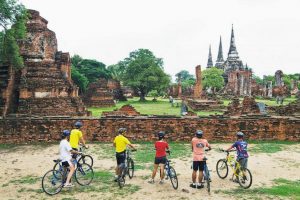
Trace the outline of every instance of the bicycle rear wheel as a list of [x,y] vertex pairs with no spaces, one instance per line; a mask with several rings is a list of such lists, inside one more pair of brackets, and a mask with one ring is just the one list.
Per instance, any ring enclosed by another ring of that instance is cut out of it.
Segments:
[[92,167],[89,165],[85,163],[83,164],[78,164],[78,165],[75,171],[75,178],[77,183],[83,186],[89,185],[92,181],[94,177],[94,173]]
[[81,155],[81,156],[78,161],[78,163],[82,165],[83,164],[87,164],[91,166],[92,168],[93,166],[93,158],[89,155]]
[[133,177],[134,173],[134,161],[130,158],[128,159],[127,168],[127,173],[130,179]]
[[63,174],[59,171],[55,170],[51,170],[47,172],[46,173],[42,179],[42,188],[45,193],[49,195],[54,195],[58,193],[62,190],[63,184]]
[[245,189],[249,188],[252,184],[252,175],[250,171],[251,170],[245,169],[243,173],[240,169],[240,171],[238,177],[238,181],[240,186]]
[[171,182],[172,185],[174,189],[177,189],[178,187],[178,181],[175,169],[174,168],[170,166],[169,171],[169,175]]
[[225,159],[221,159],[217,162],[216,169],[218,175],[221,179],[225,179],[227,177],[228,173],[228,167],[227,163]]

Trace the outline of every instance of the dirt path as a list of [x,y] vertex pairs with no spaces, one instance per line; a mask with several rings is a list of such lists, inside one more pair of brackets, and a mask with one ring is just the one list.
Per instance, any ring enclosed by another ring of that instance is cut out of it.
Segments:
[[[191,178],[191,160],[189,157],[177,159],[171,159],[174,167],[178,175],[179,183],[178,191],[173,189],[170,182],[166,181],[163,185],[158,184],[158,177],[154,185],[146,183],[151,173],[151,169],[136,170],[135,177],[131,180],[127,179],[127,184],[139,186],[140,189],[124,195],[117,193],[118,189],[116,184],[112,183],[106,191],[93,191],[76,193],[77,186],[70,190],[76,190],[70,193],[67,191],[50,198],[41,191],[41,178],[45,172],[52,168],[53,164],[52,160],[58,157],[57,145],[48,145],[45,147],[24,146],[7,150],[0,150],[0,163],[1,167],[0,176],[0,199],[83,199],[178,199],[214,199],[233,199],[233,197],[220,191],[221,190],[230,190],[239,188],[239,185],[230,181],[229,176],[223,180],[217,177],[215,166],[218,159],[225,157],[224,153],[221,153],[214,150],[207,155],[209,168],[212,170],[212,181],[211,185],[212,191],[210,196],[205,189],[198,190],[190,188]],[[300,169],[300,151],[294,151],[294,149],[300,149],[300,144],[272,154],[258,153],[251,155],[248,167],[251,171],[253,176],[253,184],[251,188],[266,186],[271,186],[274,179],[279,178],[283,178],[291,180],[299,179]],[[109,171],[113,173],[115,162],[112,154],[112,158],[99,159],[95,159],[94,170]],[[214,146],[222,148],[226,146],[219,144],[214,144]],[[183,189],[189,192],[182,192]]]

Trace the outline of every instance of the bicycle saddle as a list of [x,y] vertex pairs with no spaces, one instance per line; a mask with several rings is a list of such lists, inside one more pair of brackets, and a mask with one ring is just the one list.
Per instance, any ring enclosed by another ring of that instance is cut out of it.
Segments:
[[53,162],[58,163],[62,161],[59,159],[55,159],[57,160],[53,160]]

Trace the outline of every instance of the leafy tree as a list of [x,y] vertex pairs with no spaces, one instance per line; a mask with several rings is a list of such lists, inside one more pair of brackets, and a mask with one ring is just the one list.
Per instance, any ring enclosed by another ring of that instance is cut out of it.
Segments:
[[71,75],[72,79],[77,86],[79,87],[80,91],[81,94],[86,91],[87,87],[89,83],[88,79],[83,75],[79,73],[79,71],[75,68],[77,67],[72,66],[71,69]]
[[194,76],[190,74],[187,70],[183,70],[179,72],[174,76],[178,77],[176,78],[176,82],[180,81],[179,80],[179,76],[181,77],[181,81],[183,82],[187,80],[195,80]]
[[107,67],[107,69],[110,73],[113,79],[121,81],[122,77],[122,76],[124,73],[124,66],[120,66],[119,64],[113,64],[115,65],[111,65]]
[[84,59],[78,55],[74,55],[71,59],[72,67],[72,79],[80,89],[81,92],[84,92],[86,89],[88,84],[94,82],[95,82],[100,78],[104,78],[106,79],[111,78],[111,74],[106,68],[105,64],[96,60],[86,59]]
[[24,39],[26,34],[26,29],[25,25],[27,18],[27,12],[24,6],[20,4],[15,0],[0,0],[0,25],[3,29],[0,33],[0,64],[8,64],[12,65],[16,69],[21,69],[24,65],[23,60],[19,52],[18,40]]
[[255,83],[262,85],[264,81],[263,82],[263,78],[262,80],[259,76],[253,75],[252,78],[253,79],[257,82]]
[[213,90],[214,93],[216,89],[217,90],[218,90],[224,87],[224,79],[222,75],[223,75],[223,70],[219,69],[215,67],[210,68],[206,69],[205,69],[202,74],[203,76],[203,82],[204,88],[209,88],[210,86]]
[[121,78],[124,84],[131,87],[135,90],[140,94],[140,101],[146,101],[145,97],[149,91],[153,90],[157,90],[158,93],[166,89],[170,82],[170,78],[163,70],[163,60],[160,58],[156,58],[150,50],[146,49],[139,49],[130,53],[128,58],[126,58],[118,63],[121,69],[124,69],[124,73],[122,74]]

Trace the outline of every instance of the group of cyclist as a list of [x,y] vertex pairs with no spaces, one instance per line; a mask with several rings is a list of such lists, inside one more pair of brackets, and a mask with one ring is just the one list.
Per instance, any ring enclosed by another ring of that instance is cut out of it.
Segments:
[[[71,132],[67,130],[63,130],[62,139],[60,143],[60,158],[62,161],[62,165],[70,169],[70,173],[69,173],[64,187],[70,187],[74,186],[69,182],[75,170],[74,164],[72,163],[72,159],[76,159],[76,155],[78,154],[78,146],[80,142],[87,148],[83,135],[80,129],[82,127],[82,123],[78,120],[75,124],[75,128]],[[191,149],[193,154],[192,173],[192,182],[189,187],[200,189],[204,187],[202,182],[203,178],[203,172],[205,163],[204,158],[205,154],[205,150],[211,150],[211,146],[208,142],[203,136],[203,131],[197,130],[194,137],[191,141]],[[164,165],[166,164],[167,160],[166,156],[169,151],[169,147],[168,143],[164,139],[166,134],[162,131],[157,133],[158,140],[155,142],[154,147],[156,151],[154,161],[154,166],[152,174],[150,179],[147,183],[153,184],[158,168],[160,168],[160,179],[159,183],[162,184],[164,183]],[[117,165],[115,170],[116,174],[115,179],[116,182],[121,172],[121,167],[125,164],[126,156],[126,149],[129,145],[132,149],[137,150],[126,137],[126,128],[119,128],[118,135],[114,138],[113,145],[115,148]],[[249,156],[247,152],[247,143],[244,139],[244,134],[241,132],[237,132],[237,141],[225,151],[229,151],[234,148],[235,148],[237,152],[237,162],[239,162],[242,170],[247,168],[247,164]]]

